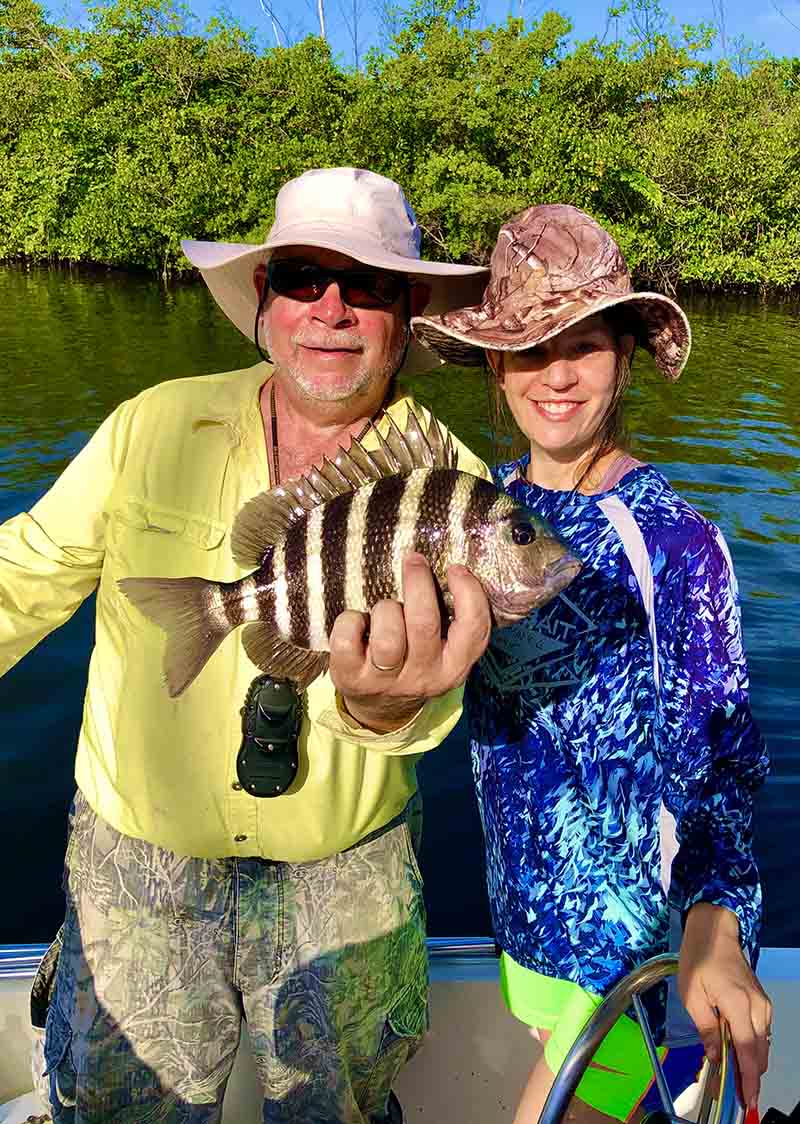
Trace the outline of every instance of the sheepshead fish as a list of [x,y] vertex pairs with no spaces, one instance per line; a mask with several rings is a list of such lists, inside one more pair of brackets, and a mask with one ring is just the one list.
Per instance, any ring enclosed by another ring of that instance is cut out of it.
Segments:
[[[126,578],[118,584],[129,600],[167,632],[164,675],[172,698],[184,692],[225,637],[242,624],[244,648],[254,665],[277,678],[292,679],[302,690],[329,667],[329,638],[335,619],[345,609],[368,611],[381,599],[401,599],[403,557],[413,549],[426,556],[441,590],[445,611],[453,613],[446,572],[453,562],[466,566],[484,586],[497,627],[510,624],[557,595],[580,570],[580,563],[546,524],[491,483],[457,469],[457,451],[432,416],[426,433],[412,410],[403,433],[387,413],[369,427],[378,449],[368,452],[359,440],[307,475],[256,496],[243,507],[233,526],[231,545],[236,563],[253,572],[230,584],[198,578]],[[379,432],[384,420],[389,429],[386,438]]]

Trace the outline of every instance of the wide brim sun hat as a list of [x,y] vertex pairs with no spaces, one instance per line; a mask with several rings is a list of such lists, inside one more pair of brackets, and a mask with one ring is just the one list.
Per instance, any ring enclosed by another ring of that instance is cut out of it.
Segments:
[[[431,286],[431,298],[425,309],[434,315],[478,300],[485,284],[487,267],[427,261],[420,257],[421,234],[414,213],[398,184],[387,178],[360,168],[313,169],[286,183],[277,194],[275,218],[265,242],[258,244],[184,240],[181,244],[186,257],[200,271],[209,290],[224,314],[248,339],[253,340],[258,299],[253,275],[258,264],[266,264],[276,249],[294,246],[306,246],[340,252],[367,266],[410,275]],[[406,373],[420,373],[446,362],[412,337],[402,370]]]
[[634,292],[629,268],[613,237],[587,213],[569,205],[547,204],[527,208],[501,227],[491,261],[491,276],[481,301],[439,314],[425,314],[412,319],[415,338],[450,364],[469,366],[482,364],[485,350],[522,351],[537,346],[584,319],[608,309],[624,306],[636,342],[652,354],[659,370],[670,382],[678,379],[687,361],[691,346],[691,329],[686,315],[675,301],[657,292]]

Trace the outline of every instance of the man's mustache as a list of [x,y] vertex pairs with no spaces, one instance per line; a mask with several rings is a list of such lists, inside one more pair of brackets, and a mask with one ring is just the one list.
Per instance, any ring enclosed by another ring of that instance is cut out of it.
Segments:
[[301,331],[291,336],[291,343],[296,346],[333,350],[341,350],[364,351],[366,344],[364,338],[355,333],[341,331],[334,333],[321,333],[317,331]]

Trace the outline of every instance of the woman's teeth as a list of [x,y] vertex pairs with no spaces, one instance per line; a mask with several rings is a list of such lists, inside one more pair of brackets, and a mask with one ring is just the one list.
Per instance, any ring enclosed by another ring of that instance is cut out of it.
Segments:
[[536,403],[545,413],[556,415],[564,414],[568,412],[580,403],[569,401],[571,402],[561,401],[559,402],[545,401]]

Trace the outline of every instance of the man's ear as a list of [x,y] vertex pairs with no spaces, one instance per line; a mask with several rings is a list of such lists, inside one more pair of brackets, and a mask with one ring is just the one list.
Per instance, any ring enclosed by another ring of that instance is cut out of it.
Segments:
[[267,269],[265,263],[259,263],[256,267],[254,271],[253,279],[259,301],[261,300],[267,277]]
[[431,286],[424,282],[415,281],[411,284],[410,291],[410,316],[416,316],[421,315],[429,302],[431,294]]

